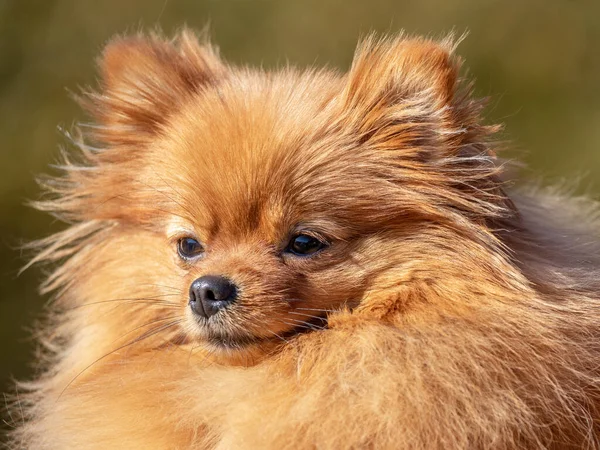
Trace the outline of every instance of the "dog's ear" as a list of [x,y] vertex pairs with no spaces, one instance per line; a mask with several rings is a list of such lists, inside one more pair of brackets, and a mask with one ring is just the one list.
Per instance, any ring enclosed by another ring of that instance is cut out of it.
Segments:
[[484,102],[471,98],[469,85],[461,86],[459,75],[461,60],[452,54],[457,44],[451,36],[439,42],[421,38],[406,38],[402,36],[391,39],[377,39],[371,35],[358,46],[351,69],[348,74],[342,98],[343,106],[361,141],[391,149],[404,148],[407,154],[413,152],[423,158],[429,157],[427,148],[459,150],[465,143],[480,140],[495,131],[494,127],[483,126],[480,122],[480,113]]
[[451,101],[455,89],[460,62],[451,56],[454,46],[450,38],[438,43],[420,38],[406,39],[401,36],[394,39],[377,39],[372,35],[359,44],[349,73],[345,93],[346,100],[350,106],[373,106],[381,102],[390,103],[419,98],[428,100],[440,107]]
[[147,192],[159,192],[157,185],[149,186],[141,173],[141,155],[168,125],[170,117],[197,94],[225,80],[230,70],[219,58],[217,50],[186,29],[171,40],[157,34],[120,37],[113,40],[107,45],[99,59],[100,85],[97,91],[84,92],[77,99],[93,118],[92,125],[84,125],[72,141],[82,150],[82,161],[71,160],[66,154],[61,168],[66,172],[64,177],[50,178],[42,183],[49,190],[48,200],[35,203],[38,208],[50,211],[67,221],[96,220],[123,220],[150,221],[152,216],[148,211],[156,205],[156,200],[148,198]]
[[429,192],[430,203],[441,202],[452,205],[452,211],[465,211],[477,218],[502,216],[513,213],[514,207],[503,191],[502,165],[496,157],[492,136],[500,127],[492,125],[484,125],[481,112],[486,102],[473,97],[471,84],[462,82],[459,75],[461,60],[452,54],[456,46],[452,36],[440,42],[419,38],[405,38],[401,36],[393,39],[377,39],[369,37],[359,45],[341,95],[341,112],[347,131],[358,144],[379,151],[383,160],[389,161],[391,172],[406,187],[411,179],[414,190],[427,191],[432,185],[445,186]]
[[204,43],[191,31],[185,29],[172,40],[168,40],[156,34],[121,37],[114,39],[107,45],[99,59],[99,66],[101,79],[99,92],[88,92],[79,97],[80,101],[96,121],[91,133],[95,139],[106,145],[115,146],[126,144],[138,145],[147,141],[160,131],[161,127],[186,97],[222,79],[227,71],[225,64],[219,58],[217,50],[208,43]]

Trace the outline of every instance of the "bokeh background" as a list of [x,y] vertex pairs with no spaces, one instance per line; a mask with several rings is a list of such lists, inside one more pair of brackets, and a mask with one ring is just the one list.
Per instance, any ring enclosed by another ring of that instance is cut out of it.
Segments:
[[200,29],[208,23],[223,55],[231,61],[273,68],[288,62],[298,65],[325,64],[343,69],[348,68],[357,39],[371,30],[390,34],[400,30],[440,37],[451,30],[470,34],[458,50],[465,57],[479,95],[492,97],[488,111],[489,121],[506,123],[504,138],[512,142],[509,156],[517,155],[529,165],[528,172],[544,175],[548,180],[573,179],[585,174],[581,189],[596,195],[600,190],[600,0],[281,0],[0,0],[0,393],[8,389],[11,377],[23,378],[29,374],[28,362],[33,356],[28,330],[48,300],[35,292],[43,273],[35,267],[18,276],[19,268],[27,261],[17,248],[23,242],[38,238],[62,227],[48,217],[25,206],[25,202],[38,196],[34,175],[48,170],[48,165],[56,160],[59,145],[65,143],[56,126],[68,128],[83,117],[67,92],[95,82],[94,58],[112,34],[159,26],[170,34],[184,23]]

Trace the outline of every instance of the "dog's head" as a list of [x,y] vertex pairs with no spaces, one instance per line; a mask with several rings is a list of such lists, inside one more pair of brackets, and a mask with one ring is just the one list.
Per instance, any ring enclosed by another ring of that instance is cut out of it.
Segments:
[[86,142],[79,142],[86,160],[83,164],[66,163],[67,177],[52,186],[59,196],[41,205],[77,223],[50,253],[67,243],[74,255],[50,280],[48,287],[69,284],[73,302],[100,304],[124,299],[120,309],[96,315],[118,334],[127,333],[177,342],[199,342],[219,353],[284,343],[297,334],[326,327],[329,312],[346,308],[384,320],[390,315],[413,314],[420,306],[411,303],[415,289],[438,289],[464,279],[465,270],[475,274],[501,248],[490,229],[511,210],[502,192],[496,163],[487,138],[495,129],[480,124],[480,105],[458,81],[459,60],[452,56],[453,43],[415,39],[365,40],[358,48],[350,71],[343,75],[328,71],[284,69],[272,72],[229,66],[221,60],[214,48],[185,31],[171,42],[157,36],[118,38],[109,44],[100,59],[101,87],[97,92],[85,92],[80,99],[95,121],[83,128]]

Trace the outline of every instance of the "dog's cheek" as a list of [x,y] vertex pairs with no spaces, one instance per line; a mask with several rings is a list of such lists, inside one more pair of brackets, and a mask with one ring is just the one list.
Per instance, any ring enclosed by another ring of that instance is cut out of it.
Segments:
[[73,336],[74,346],[71,351],[74,367],[81,369],[101,358],[107,363],[121,354],[115,350],[121,347],[128,347],[128,356],[155,347],[173,339],[180,330],[174,323],[182,317],[184,312],[179,278],[173,264],[165,263],[167,256],[163,238],[137,229],[126,230],[116,227],[100,233],[92,238],[89,243],[73,260],[75,267],[66,266],[71,274],[76,274],[61,302],[68,311],[69,317],[82,331]]
[[328,270],[322,270],[300,274],[295,282],[295,290],[298,296],[302,301],[299,307],[310,308],[316,311],[324,312],[341,308],[346,306],[351,308],[357,305],[363,295],[365,287],[365,277],[366,273],[364,271],[356,270],[351,265],[341,264]]
[[303,280],[302,286],[297,289],[303,291],[303,296],[314,309],[334,310],[346,307],[353,309],[358,306],[373,287],[373,283],[379,275],[393,267],[402,267],[403,254],[397,239],[389,239],[381,236],[365,238],[352,242],[351,245],[338,251],[325,261],[302,272],[298,278]]

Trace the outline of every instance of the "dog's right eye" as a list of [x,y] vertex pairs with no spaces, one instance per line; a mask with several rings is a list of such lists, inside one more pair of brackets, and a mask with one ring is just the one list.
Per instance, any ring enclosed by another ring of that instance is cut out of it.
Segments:
[[177,250],[180,257],[187,260],[196,258],[204,253],[204,248],[200,242],[193,238],[188,237],[179,239],[177,246]]

